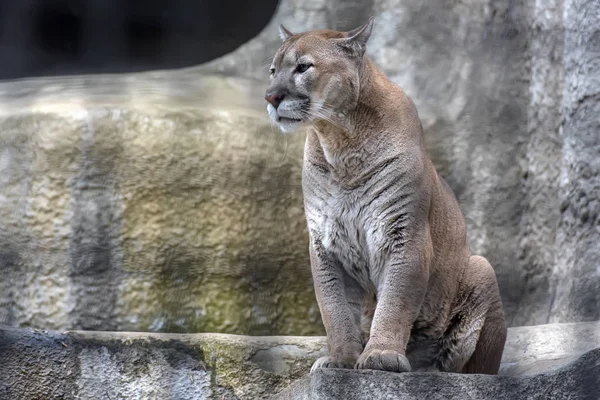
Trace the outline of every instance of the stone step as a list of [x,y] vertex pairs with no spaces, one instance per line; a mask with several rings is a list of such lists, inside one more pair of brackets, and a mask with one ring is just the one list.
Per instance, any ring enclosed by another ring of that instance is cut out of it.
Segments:
[[600,396],[600,348],[587,353],[557,369],[533,375],[523,376],[502,376],[432,373],[418,373],[398,374],[386,372],[331,369],[319,370],[298,382],[274,398],[280,400],[318,400],[341,399],[347,400],[370,399],[395,399],[410,400],[433,399],[456,400],[469,400],[564,399],[597,400]]
[[[325,353],[325,337],[272,336],[262,337],[207,333],[191,334],[73,331],[64,333],[0,326],[0,399],[142,399],[264,399],[276,394],[283,399],[327,398],[333,393],[347,400],[360,398],[371,390],[378,390],[376,398],[444,398],[461,399],[522,398],[518,397],[499,397],[503,393],[515,394],[521,390],[534,394],[557,390],[557,399],[577,385],[583,385],[571,398],[579,399],[589,387],[598,390],[600,355],[600,343],[600,321],[510,328],[500,377],[474,375],[409,373],[400,375],[381,372],[349,371],[321,371],[307,377],[312,362]],[[409,397],[388,397],[402,389]],[[441,387],[449,387],[450,393],[441,392]]]

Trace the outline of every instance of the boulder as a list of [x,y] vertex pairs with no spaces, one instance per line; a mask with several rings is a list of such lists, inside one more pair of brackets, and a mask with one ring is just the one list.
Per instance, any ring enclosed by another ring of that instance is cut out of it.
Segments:
[[240,89],[235,81],[216,77],[200,78],[177,98],[168,89],[177,91],[177,85],[161,87],[151,76],[133,82],[118,78],[94,80],[94,84],[85,84],[85,78],[59,79],[51,86],[44,80],[4,85],[0,137],[0,320],[10,324],[62,330],[69,329],[193,332],[222,332],[244,334],[323,334],[323,330],[312,287],[300,184],[303,136],[285,137],[271,127],[262,107],[260,114],[245,104],[250,84]]
[[[596,399],[582,395],[598,393],[600,350],[600,322],[510,328],[500,376],[487,376],[437,373],[433,374],[415,373],[395,374],[373,371],[321,371],[308,376],[312,363],[325,353],[325,337],[272,336],[264,337],[206,333],[200,334],[172,334],[158,333],[73,331],[64,333],[0,326],[0,398],[20,400],[33,398],[126,399],[158,398],[193,399],[264,399],[275,395],[282,399],[318,398],[420,398],[493,399],[530,398],[516,395],[520,390],[534,398],[545,398]],[[567,390],[573,390],[569,398]],[[326,397],[335,394],[341,397]]]

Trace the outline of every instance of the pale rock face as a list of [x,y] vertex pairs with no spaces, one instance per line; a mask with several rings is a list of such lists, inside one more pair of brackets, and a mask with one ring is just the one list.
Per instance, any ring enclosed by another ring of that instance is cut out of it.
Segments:
[[[262,334],[322,334],[308,263],[307,239],[300,187],[302,136],[282,137],[261,114],[228,107],[204,107],[200,104],[170,106],[167,100],[128,103],[115,96],[108,104],[84,99],[85,107],[63,99],[40,111],[23,109],[0,120],[2,181],[0,253],[4,273],[0,281],[0,320],[11,324],[59,329],[182,331],[207,331]],[[224,80],[216,80],[217,92],[223,94],[228,85]]]

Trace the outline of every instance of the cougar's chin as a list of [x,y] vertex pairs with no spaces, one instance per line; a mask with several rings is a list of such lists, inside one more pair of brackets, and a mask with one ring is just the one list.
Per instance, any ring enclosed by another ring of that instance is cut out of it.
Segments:
[[304,123],[304,119],[295,118],[279,115],[276,109],[270,104],[267,107],[268,114],[272,121],[277,124],[281,131],[285,133],[291,133],[298,130]]

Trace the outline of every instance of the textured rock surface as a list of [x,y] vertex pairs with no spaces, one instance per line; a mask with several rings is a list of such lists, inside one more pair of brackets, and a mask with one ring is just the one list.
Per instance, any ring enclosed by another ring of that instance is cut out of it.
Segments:
[[564,70],[564,83],[561,106],[561,132],[563,139],[559,192],[561,217],[558,221],[558,228],[556,241],[557,249],[552,279],[553,295],[552,307],[550,311],[550,322],[570,320],[596,320],[600,318],[600,218],[600,1],[570,0],[563,3],[564,27],[565,32],[563,60]]
[[13,400],[62,398],[93,399],[213,399],[217,400],[266,398],[270,394],[280,391],[305,374],[314,360],[321,355],[323,338],[267,337],[256,337],[216,334],[197,334],[193,335],[90,332],[73,332],[65,334],[27,329],[0,327],[0,398]]
[[[446,393],[471,394],[462,398],[488,398],[493,393],[499,395],[521,390],[533,392],[541,398],[550,393],[556,394],[555,398],[564,398],[558,390],[575,387],[571,399],[589,399],[574,396],[598,388],[598,349],[579,360],[582,355],[600,347],[600,323],[579,323],[510,328],[500,377],[486,377],[414,373],[398,375],[381,373],[327,372],[305,378],[314,360],[324,354],[325,337],[257,337],[221,334],[178,334],[90,332],[49,332],[0,326],[0,398],[15,400],[38,398],[119,399],[157,398],[162,399],[264,399],[275,393],[316,393],[315,398],[351,398],[349,394],[360,395],[367,387],[385,394],[387,390],[397,390],[415,398],[427,393],[436,399]],[[344,397],[317,397],[329,394],[338,389]],[[357,398],[388,398],[383,395]],[[567,365],[574,361],[580,364],[575,367]],[[505,397],[496,398],[517,399],[523,396]],[[555,373],[558,368],[565,368],[563,372]],[[546,377],[539,373],[552,373]]]
[[502,359],[500,374],[507,376],[519,376],[536,374],[572,361],[582,354],[600,347],[600,322],[586,322],[582,323],[572,323],[550,324],[509,328],[507,340]]
[[[264,115],[212,103],[210,108],[164,100],[128,103],[126,98],[113,97],[108,105],[90,89],[82,108],[68,94],[55,97],[64,103],[48,101],[39,107],[28,105],[20,111],[6,109],[0,121],[0,257],[3,273],[0,282],[0,320],[12,324],[56,329],[141,330],[192,332],[205,331],[251,334],[322,334],[321,325],[310,277],[300,183],[302,136],[286,138],[271,128]],[[216,91],[221,98],[242,94],[222,80],[206,80],[202,89],[207,96]]]

